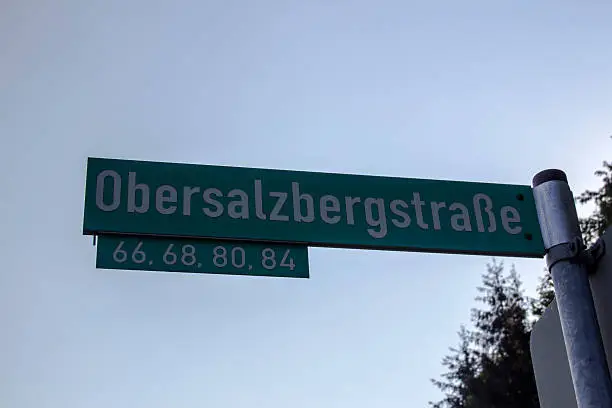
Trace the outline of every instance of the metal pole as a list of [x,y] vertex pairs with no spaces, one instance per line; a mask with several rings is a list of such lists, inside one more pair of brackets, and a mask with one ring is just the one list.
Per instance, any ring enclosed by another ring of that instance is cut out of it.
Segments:
[[612,386],[590,287],[587,268],[584,263],[570,256],[558,256],[565,253],[573,254],[582,248],[581,233],[573,195],[568,184],[567,177],[562,170],[546,170],[537,174],[533,179],[533,190],[537,212],[554,286],[556,300],[578,408],[612,408]]

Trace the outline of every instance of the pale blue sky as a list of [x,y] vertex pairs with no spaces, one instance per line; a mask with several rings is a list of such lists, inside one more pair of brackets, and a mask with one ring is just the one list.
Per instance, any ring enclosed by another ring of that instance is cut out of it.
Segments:
[[[376,1],[53,1],[5,0],[0,3],[0,91],[2,271],[0,275],[0,406],[15,408],[248,408],[303,408],[421,407],[441,395],[428,381],[442,372],[440,360],[457,340],[458,325],[466,323],[487,257],[327,249],[311,249],[311,280],[301,280],[96,270],[92,239],[81,235],[86,156],[92,156],[526,184],[537,171],[551,166],[566,169],[575,192],[598,185],[592,173],[612,151],[608,136],[612,129],[612,3],[605,1],[470,1],[454,2]],[[530,293],[543,269],[542,260],[515,260]]]

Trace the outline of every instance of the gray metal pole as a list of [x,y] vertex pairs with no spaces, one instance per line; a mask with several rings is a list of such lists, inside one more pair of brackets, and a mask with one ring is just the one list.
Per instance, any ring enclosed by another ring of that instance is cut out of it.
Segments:
[[547,254],[548,262],[557,261],[551,265],[550,271],[552,275],[563,335],[568,357],[578,408],[612,408],[612,387],[589,283],[587,266],[575,259],[557,255],[576,251],[576,244],[582,244],[581,235],[574,199],[564,172],[560,170],[546,170],[537,174],[533,179],[533,191],[540,225]]

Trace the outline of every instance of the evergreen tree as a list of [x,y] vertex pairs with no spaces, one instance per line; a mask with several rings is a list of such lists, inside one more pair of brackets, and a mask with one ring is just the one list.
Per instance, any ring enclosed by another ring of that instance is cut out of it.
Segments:
[[475,308],[472,312],[473,331],[469,331],[464,328],[460,331],[460,346],[442,361],[448,370],[442,377],[442,381],[433,381],[445,394],[445,398],[441,401],[429,404],[436,408],[502,408],[519,407],[524,408],[539,407],[529,351],[529,338],[528,303],[522,292],[521,282],[514,268],[505,275],[503,264],[494,263],[487,266],[487,271],[483,276],[483,285],[477,289],[481,294],[475,299],[484,305],[482,309]]
[[595,172],[595,175],[602,178],[603,186],[597,190],[587,190],[577,197],[578,202],[582,204],[590,203],[594,203],[596,208],[593,214],[589,217],[580,220],[582,232],[586,243],[589,244],[595,241],[598,237],[602,235],[605,229],[612,224],[612,163],[604,160],[602,169]]
[[475,406],[469,402],[472,392],[472,386],[477,376],[477,366],[476,355],[474,351],[471,347],[471,333],[462,325],[458,334],[460,340],[458,348],[450,348],[451,354],[443,358],[442,364],[447,367],[449,371],[442,375],[443,381],[432,380],[433,384],[443,391],[445,397],[440,401],[436,403],[429,403],[434,408],[444,408],[448,407],[457,408],[471,408]]

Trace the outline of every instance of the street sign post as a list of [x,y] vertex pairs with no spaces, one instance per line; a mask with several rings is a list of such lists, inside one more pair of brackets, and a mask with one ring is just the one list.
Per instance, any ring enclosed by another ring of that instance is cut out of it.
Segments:
[[413,179],[216,166],[90,158],[88,162],[83,230],[85,234],[101,234],[110,233],[256,241],[332,247],[363,248],[528,257],[543,257],[544,249],[532,192],[530,186]]
[[612,408],[612,382],[609,373],[589,280],[589,267],[590,253],[584,248],[573,195],[569,187],[565,173],[559,170],[546,170],[537,174],[533,180],[534,196],[546,252],[546,261],[554,283],[556,301],[575,395],[578,408]]
[[222,242],[189,239],[116,236],[100,236],[98,240],[96,267],[104,269],[115,269],[223,274],[259,276],[309,278],[308,248],[304,246],[275,245],[277,244],[226,241]]
[[[531,333],[530,346],[533,365],[541,408],[577,408],[576,398],[573,386],[567,352],[565,346],[557,304],[554,300],[547,308],[543,315],[535,324]],[[610,294],[612,290],[612,227],[603,234],[602,240],[605,250],[603,256],[598,262],[596,268],[589,276],[590,286],[607,362],[608,370],[612,376],[612,313],[612,298]]]

